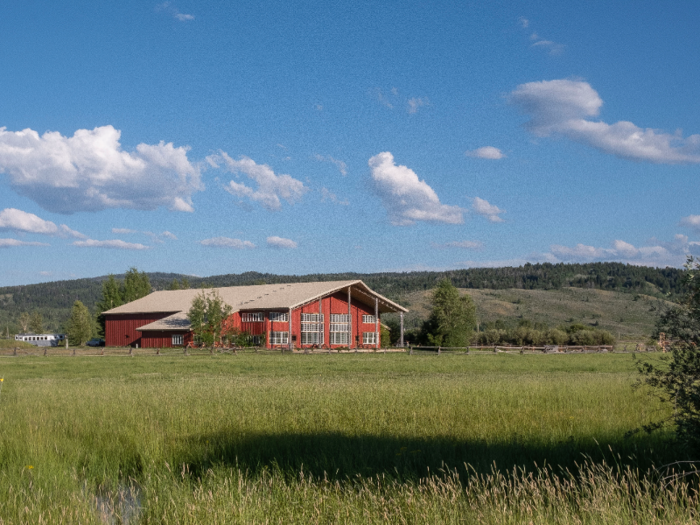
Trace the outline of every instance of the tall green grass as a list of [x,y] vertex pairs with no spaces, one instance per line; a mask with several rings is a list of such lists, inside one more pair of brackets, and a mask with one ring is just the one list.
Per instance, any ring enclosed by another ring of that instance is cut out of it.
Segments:
[[145,523],[318,522],[471,522],[608,523],[616,507],[640,523],[664,522],[662,518],[691,522],[697,516],[698,496],[682,483],[665,490],[658,489],[653,468],[675,458],[668,436],[639,434],[625,439],[625,432],[667,412],[647,392],[631,389],[636,370],[630,355],[504,356],[313,355],[244,355],[224,356],[3,358],[0,373],[5,379],[0,399],[0,523],[100,523],[102,508],[115,517],[141,506],[137,519]]

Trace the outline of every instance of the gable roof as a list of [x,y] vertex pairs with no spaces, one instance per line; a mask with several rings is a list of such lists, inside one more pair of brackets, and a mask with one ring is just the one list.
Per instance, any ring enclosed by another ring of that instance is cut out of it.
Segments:
[[[393,312],[408,312],[405,308],[373,291],[360,280],[340,281],[278,284],[225,287],[214,289],[226,304],[232,307],[232,313],[244,310],[285,310],[297,308],[331,294],[352,287],[352,299],[367,304],[372,304],[377,297],[380,313]],[[142,298],[104,312],[106,314],[166,313],[177,314],[189,311],[192,301],[203,289],[190,289],[188,290],[174,290],[154,292]],[[172,327],[159,329],[174,329]],[[152,324],[159,323],[167,318]]]

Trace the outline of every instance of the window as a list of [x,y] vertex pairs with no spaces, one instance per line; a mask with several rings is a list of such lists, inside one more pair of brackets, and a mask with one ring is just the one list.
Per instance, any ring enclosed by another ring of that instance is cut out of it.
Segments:
[[376,332],[364,332],[363,335],[363,344],[376,344]]
[[324,339],[323,328],[324,316],[323,314],[301,314],[301,344],[324,344]]
[[273,322],[288,322],[289,320],[289,314],[286,312],[270,312],[269,315],[269,320]]
[[264,318],[264,313],[262,312],[253,312],[249,313],[243,313],[242,316],[242,322],[263,322]]
[[330,335],[330,344],[337,344],[348,345],[349,343],[348,333],[349,327],[350,316],[346,314],[331,314]]
[[183,336],[182,334],[178,334],[176,335],[172,335],[172,346],[182,346],[183,344]]
[[362,322],[366,324],[375,324],[376,320],[375,316],[373,315],[363,315],[362,318]]
[[289,341],[288,336],[288,332],[270,331],[270,344],[275,345],[279,345],[288,344]]
[[324,315],[320,313],[320,320],[319,318],[319,314],[314,314],[302,313],[301,316],[301,322],[304,323],[306,322],[311,323],[316,323],[321,322],[321,324],[324,320]]

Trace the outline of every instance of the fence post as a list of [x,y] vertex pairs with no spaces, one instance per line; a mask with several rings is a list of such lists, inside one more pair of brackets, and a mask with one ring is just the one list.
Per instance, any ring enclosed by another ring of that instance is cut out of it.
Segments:
[[184,348],[184,355],[187,356],[188,354],[188,349],[186,345]]
[[75,356],[76,354],[76,347],[73,347],[72,354],[72,356]]
[[441,353],[441,348],[439,345],[438,348],[437,355],[440,355]]
[[132,357],[133,357],[133,347],[130,347],[129,356]]
[[413,350],[412,346],[409,346],[409,355],[413,355]]
[[156,351],[156,355],[160,355],[160,348],[157,348]]
[[17,354],[17,349],[15,346],[13,349],[13,356],[16,356]]
[[47,347],[44,348],[44,354],[42,355],[47,356]]

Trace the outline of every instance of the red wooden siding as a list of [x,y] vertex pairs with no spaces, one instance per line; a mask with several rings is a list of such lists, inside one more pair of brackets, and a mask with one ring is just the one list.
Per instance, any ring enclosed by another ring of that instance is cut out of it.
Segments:
[[106,346],[133,346],[137,345],[142,346],[142,333],[136,330],[136,329],[169,316],[177,312],[171,312],[167,313],[149,313],[127,314],[115,314],[106,316],[105,337]]
[[148,331],[142,333],[140,348],[166,348],[174,346],[172,343],[172,335],[183,335],[183,346],[192,340],[191,332],[182,332],[184,331],[176,332],[164,332]]

